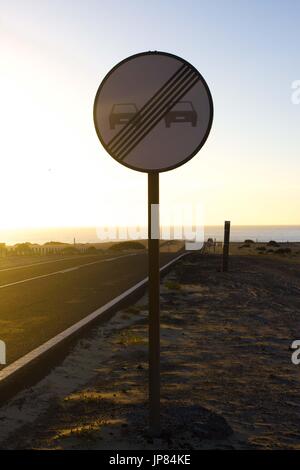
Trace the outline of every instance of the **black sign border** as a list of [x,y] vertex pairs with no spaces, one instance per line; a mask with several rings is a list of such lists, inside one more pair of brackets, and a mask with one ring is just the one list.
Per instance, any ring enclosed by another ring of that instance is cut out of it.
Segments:
[[[93,114],[94,126],[98,137],[102,145],[109,155],[116,161],[126,167],[133,170],[144,173],[160,173],[172,170],[177,168],[188,162],[190,160],[198,153],[205,143],[210,133],[213,121],[214,113],[213,99],[209,88],[205,80],[198,70],[194,66],[184,59],[176,55],[167,52],[157,51],[148,51],[135,54],[126,58],[115,65],[106,75],[100,84],[95,97],[93,109]],[[210,114],[208,126],[205,134],[202,140],[195,150],[188,157],[176,164],[162,169],[143,169],[137,168],[127,163],[116,158],[110,153],[108,148],[102,138],[101,133],[97,125],[96,114],[97,103],[102,89],[105,83],[113,72],[119,67],[125,63],[139,57],[149,55],[161,55],[176,59],[180,61],[191,68],[199,77],[206,90],[209,100]]]

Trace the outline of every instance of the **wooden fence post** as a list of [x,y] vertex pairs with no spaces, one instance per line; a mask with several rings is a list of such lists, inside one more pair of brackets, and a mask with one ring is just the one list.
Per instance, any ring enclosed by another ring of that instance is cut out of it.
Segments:
[[224,226],[224,235],[223,254],[223,267],[222,271],[225,272],[229,271],[228,270],[229,247],[230,235],[230,221],[225,221]]

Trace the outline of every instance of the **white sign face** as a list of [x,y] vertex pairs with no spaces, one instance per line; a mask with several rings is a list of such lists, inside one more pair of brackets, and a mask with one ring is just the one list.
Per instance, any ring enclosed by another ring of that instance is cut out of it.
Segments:
[[209,89],[205,81],[198,71],[189,63],[178,57],[167,53],[157,52],[145,52],[128,58],[117,65],[109,72],[100,85],[96,95],[94,106],[94,121],[97,134],[102,144],[109,154],[120,163],[132,169],[144,172],[160,172],[170,170],[183,164],[193,157],[205,143],[211,128],[213,117],[213,103]]

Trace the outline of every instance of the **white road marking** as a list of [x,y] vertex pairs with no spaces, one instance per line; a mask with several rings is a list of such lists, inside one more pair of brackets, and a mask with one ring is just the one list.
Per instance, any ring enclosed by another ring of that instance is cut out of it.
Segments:
[[59,274],[63,274],[88,266],[95,264],[108,262],[122,258],[139,255],[138,254],[140,253],[132,253],[127,255],[123,255],[116,257],[104,259],[88,263],[83,264],[62,270],[42,275],[37,276],[14,282],[2,285],[0,285],[0,289],[1,289],[28,282],[35,280],[44,278],[52,276]]
[[64,270],[61,270],[60,273],[65,273],[77,270],[79,267],[80,266],[76,266],[74,267],[68,268]]

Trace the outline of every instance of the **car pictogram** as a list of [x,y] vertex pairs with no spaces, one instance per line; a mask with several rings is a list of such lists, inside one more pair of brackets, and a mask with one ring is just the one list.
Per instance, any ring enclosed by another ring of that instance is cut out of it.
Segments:
[[191,123],[194,128],[197,124],[197,114],[195,110],[191,101],[180,101],[174,105],[170,111],[166,114],[164,118],[166,127],[169,128],[172,123]]
[[[110,113],[109,118],[110,129],[115,129],[116,124],[117,125],[121,125],[126,124],[133,118],[137,115],[138,111],[138,109],[135,103],[121,103],[117,104],[114,104]],[[138,125],[138,118],[135,124]]]

